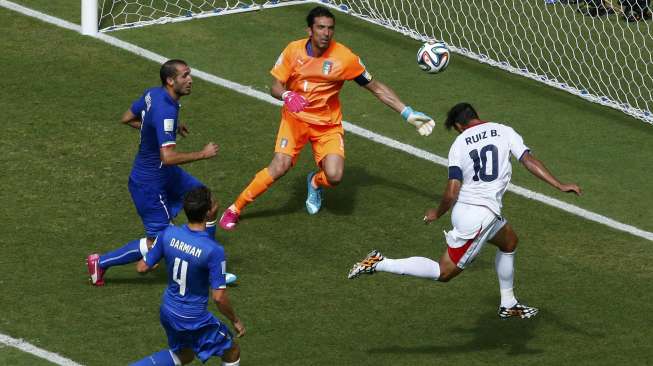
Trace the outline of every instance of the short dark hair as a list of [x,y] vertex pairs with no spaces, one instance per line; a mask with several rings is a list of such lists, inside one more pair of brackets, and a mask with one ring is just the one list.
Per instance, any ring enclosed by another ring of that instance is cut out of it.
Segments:
[[192,191],[187,192],[184,198],[183,208],[189,222],[194,223],[199,223],[204,222],[207,218],[207,214],[211,208],[211,192],[206,186],[201,186],[190,190]]
[[160,77],[162,85],[165,86],[167,83],[167,78],[170,77],[174,78],[177,73],[177,66],[179,65],[188,66],[186,62],[182,60],[178,59],[172,59],[167,61],[161,66],[160,71]]
[[478,115],[476,111],[471,104],[464,102],[457,104],[450,109],[447,114],[447,118],[445,122],[445,127],[450,130],[456,122],[462,125],[466,125],[473,119],[479,119]]
[[321,6],[317,6],[311,10],[306,17],[307,25],[310,29],[314,23],[315,18],[320,17],[327,17],[333,19],[335,24],[335,16],[325,7]]

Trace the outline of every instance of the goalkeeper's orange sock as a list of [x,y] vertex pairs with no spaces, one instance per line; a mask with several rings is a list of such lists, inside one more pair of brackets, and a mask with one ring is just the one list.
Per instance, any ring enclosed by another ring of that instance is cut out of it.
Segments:
[[274,180],[269,173],[267,168],[264,168],[256,174],[254,178],[245,189],[244,189],[230,208],[234,211],[239,214],[244,207],[255,200],[259,196],[262,194],[273,184]]
[[313,186],[320,187],[322,187],[331,188],[332,186],[329,182],[324,171],[322,170],[321,170],[313,176],[312,182]]

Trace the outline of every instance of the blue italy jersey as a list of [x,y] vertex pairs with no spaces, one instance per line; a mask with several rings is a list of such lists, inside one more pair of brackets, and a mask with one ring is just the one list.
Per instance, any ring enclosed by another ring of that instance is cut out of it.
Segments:
[[178,114],[180,106],[168,93],[164,87],[155,87],[146,90],[140,98],[133,103],[130,109],[133,114],[140,117],[142,122],[139,150],[135,158],[131,173],[131,177],[135,182],[151,184],[160,189],[165,184],[170,168],[162,164],[160,157],[160,148],[176,144],[176,135]]
[[163,296],[162,307],[176,318],[182,328],[187,329],[191,326],[201,326],[203,322],[212,319],[212,314],[206,310],[209,296],[209,288],[214,289],[226,288],[225,274],[226,270],[226,261],[223,247],[209,237],[206,231],[197,232],[189,229],[186,224],[182,227],[170,226],[160,233],[154,245],[145,258],[145,262],[151,267],[165,257],[168,275],[168,286]]

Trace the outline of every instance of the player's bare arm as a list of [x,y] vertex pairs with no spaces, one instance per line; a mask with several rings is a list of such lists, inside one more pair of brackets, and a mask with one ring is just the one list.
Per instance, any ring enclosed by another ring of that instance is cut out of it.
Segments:
[[182,137],[186,137],[190,132],[187,124],[179,122],[178,125],[177,130],[177,134],[178,134]]
[[273,79],[272,84],[270,88],[270,94],[275,98],[281,100],[283,100],[282,96],[284,92],[286,92],[287,91],[285,87],[284,83],[275,78],[271,78]]
[[378,99],[385,104],[394,110],[398,113],[401,113],[406,106],[400,99],[393,89],[375,79],[363,86],[368,90]]
[[212,289],[212,297],[221,313],[230,320],[237,334],[237,337],[241,337],[245,335],[246,330],[242,322],[236,315],[230,302],[226,289]]
[[139,116],[134,115],[130,109],[128,109],[123,115],[120,122],[123,124],[125,124],[137,129],[140,129],[141,127],[142,122]]
[[451,209],[456,201],[458,197],[460,190],[462,184],[460,180],[456,179],[449,179],[442,198],[439,205],[436,209],[431,209],[427,210],[423,219],[426,224],[427,224],[438,219]]
[[155,269],[157,267],[155,266],[151,266],[153,267],[148,266],[148,265],[143,258],[141,260],[137,262],[136,267],[138,273],[145,274]]
[[415,127],[420,135],[427,136],[431,134],[435,125],[435,123],[432,118],[421,112],[416,111],[403,103],[395,92],[391,88],[375,79],[364,85],[364,87],[372,93],[382,102],[397,112],[409,123]]
[[534,175],[562,192],[572,192],[578,195],[582,195],[582,190],[578,185],[561,183],[544,165],[540,160],[536,158],[527,151],[526,151],[521,159],[521,163]]
[[277,99],[283,100],[284,104],[289,111],[294,113],[302,111],[309,103],[307,99],[300,94],[293,91],[287,90],[285,84],[278,79],[274,78],[270,90],[270,94]]
[[219,149],[218,145],[210,141],[202,150],[194,152],[178,152],[175,145],[170,145],[160,148],[160,154],[161,160],[164,165],[179,165],[199,160],[209,159],[217,155]]

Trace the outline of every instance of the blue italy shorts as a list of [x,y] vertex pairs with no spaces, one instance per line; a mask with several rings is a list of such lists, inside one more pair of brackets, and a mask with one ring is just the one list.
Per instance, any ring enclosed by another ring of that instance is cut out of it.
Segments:
[[170,314],[162,307],[160,310],[160,321],[166,333],[169,347],[173,352],[178,354],[182,349],[189,348],[193,350],[195,354],[203,363],[213,356],[220,357],[233,346],[232,335],[227,327],[212,314],[207,312],[207,316],[200,318],[197,323],[187,320],[180,322],[174,315]]
[[129,179],[128,187],[137,211],[142,220],[147,237],[156,237],[158,233],[168,227],[172,221],[183,208],[183,198],[186,193],[195,188],[203,185],[200,181],[179,167],[175,166],[170,168],[170,175],[162,188],[156,186],[148,183],[142,183]]

